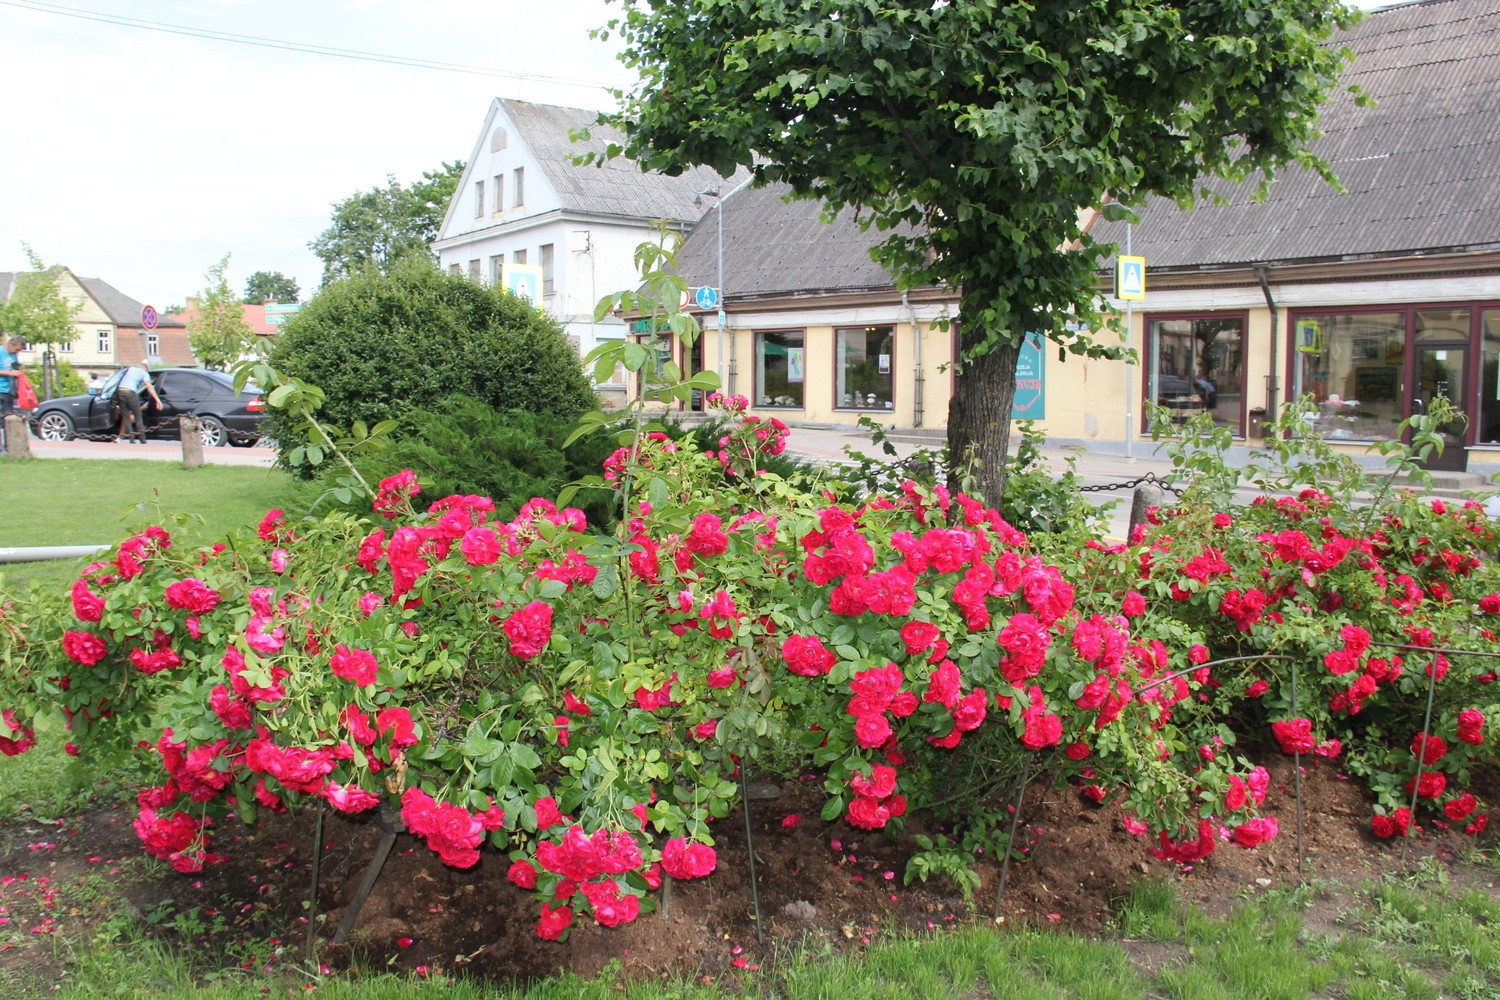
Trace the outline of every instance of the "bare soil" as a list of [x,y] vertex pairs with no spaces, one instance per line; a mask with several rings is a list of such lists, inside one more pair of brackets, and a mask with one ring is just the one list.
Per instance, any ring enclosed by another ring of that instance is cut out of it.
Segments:
[[[925,823],[920,815],[894,837],[817,820],[822,801],[816,783],[783,783],[776,799],[750,803],[760,919],[756,921],[743,812],[718,821],[718,870],[706,879],[674,883],[667,906],[624,927],[607,929],[581,918],[564,945],[536,938],[537,902],[505,880],[506,857],[490,850],[473,869],[448,869],[416,838],[400,834],[344,946],[329,943],[383,834],[375,811],[355,817],[326,813],[315,922],[317,962],[335,969],[352,965],[524,981],[568,970],[589,978],[614,963],[622,977],[677,975],[714,979],[735,968],[773,962],[792,943],[809,943],[835,951],[860,948],[894,932],[929,933],[992,917],[1000,865],[982,861],[982,888],[967,902],[945,881],[902,883],[903,873]],[[0,964],[46,978],[63,972],[54,936],[91,940],[117,916],[122,894],[129,914],[203,951],[205,969],[230,964],[273,970],[304,959],[316,815],[312,810],[265,818],[251,828],[229,819],[216,832],[216,847],[230,858],[194,876],[143,863],[129,807],[113,805],[57,822],[19,818],[0,825]],[[1005,924],[1053,927],[1090,935],[1112,934],[1114,913],[1134,882],[1151,874],[1176,878],[1179,898],[1219,915],[1244,896],[1298,880],[1297,820],[1290,759],[1267,757],[1274,781],[1265,806],[1280,818],[1281,836],[1253,852],[1226,843],[1197,865],[1181,867],[1150,858],[1147,838],[1128,834],[1115,807],[1094,805],[1073,786],[1028,788],[1021,812],[1025,862],[1012,863],[1000,912]],[[1304,874],[1353,886],[1399,865],[1400,844],[1371,837],[1367,796],[1331,762],[1318,760],[1305,765],[1302,832]],[[1408,846],[1408,861],[1433,853],[1452,862],[1466,838],[1430,826]],[[1142,944],[1137,960],[1147,969],[1171,958]],[[1327,924],[1334,926],[1337,903],[1328,903]]]

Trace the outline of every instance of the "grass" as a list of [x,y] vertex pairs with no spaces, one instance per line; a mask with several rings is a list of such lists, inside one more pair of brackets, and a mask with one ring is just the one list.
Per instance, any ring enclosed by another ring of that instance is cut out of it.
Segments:
[[[255,521],[290,492],[290,481],[283,471],[212,465],[186,470],[176,463],[133,460],[38,459],[27,462],[0,462],[0,490],[7,499],[5,519],[0,520],[0,547],[64,545],[112,544],[132,531],[159,520],[162,513],[191,512],[198,517],[184,526],[182,544],[202,544],[234,528]],[[33,563],[0,564],[0,588],[23,588],[30,584],[67,584],[76,574],[80,561],[63,560]]]
[[[1338,922],[1348,933],[1321,935],[1304,926],[1303,915],[1319,895],[1314,889],[1273,890],[1247,899],[1222,918],[1179,904],[1170,882],[1143,881],[1120,908],[1119,928],[1174,944],[1181,955],[1153,973],[1135,967],[1120,941],[1027,929],[1006,932],[981,923],[921,937],[888,939],[856,954],[836,955],[805,946],[776,953],[763,970],[694,979],[625,981],[613,967],[588,981],[566,976],[518,988],[450,979],[436,970],[426,977],[400,977],[381,972],[315,977],[292,966],[289,954],[273,970],[241,971],[235,962],[207,971],[176,943],[202,931],[191,915],[141,920],[120,914],[97,929],[91,941],[60,942],[56,955],[65,972],[57,985],[0,975],[0,993],[22,1000],[50,995],[75,1000],[94,997],[151,998],[192,995],[210,1000],[237,1000],[310,992],[337,1000],[606,1000],[720,1000],[727,996],[814,1000],[1309,1000],[1493,999],[1500,996],[1500,905],[1488,891],[1456,889],[1427,870],[1363,887]],[[269,942],[245,942],[246,953],[270,954]],[[95,906],[100,885],[80,889]]]

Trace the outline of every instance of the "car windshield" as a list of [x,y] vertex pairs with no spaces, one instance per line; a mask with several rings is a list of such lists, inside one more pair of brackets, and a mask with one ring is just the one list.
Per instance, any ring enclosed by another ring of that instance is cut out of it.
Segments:
[[102,384],[100,390],[101,393],[106,393],[114,389],[122,379],[127,369],[125,368],[120,368],[110,375]]

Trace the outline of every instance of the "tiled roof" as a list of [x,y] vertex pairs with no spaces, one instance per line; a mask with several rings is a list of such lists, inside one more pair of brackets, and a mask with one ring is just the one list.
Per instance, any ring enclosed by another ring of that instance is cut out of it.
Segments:
[[[124,294],[101,279],[77,277],[79,283],[100,306],[115,324],[120,326],[139,327],[141,315],[144,304]],[[158,322],[158,328],[178,328],[184,326],[181,322],[162,315]]]
[[[565,209],[585,213],[650,219],[691,220],[701,211],[692,204],[697,191],[723,187],[728,183],[712,168],[698,167],[674,178],[657,172],[643,172],[636,162],[619,156],[599,166],[574,166],[571,158],[590,151],[602,153],[610,143],[623,144],[625,138],[615,129],[594,124],[597,111],[508,100],[499,101],[524,144],[538,160]],[[572,130],[590,128],[590,140],[582,142],[568,141]],[[747,175],[743,169],[733,183]]]
[[[1349,190],[1342,194],[1311,173],[1295,169],[1280,174],[1263,205],[1249,202],[1254,184],[1218,186],[1231,203],[1200,206],[1184,213],[1164,199],[1154,199],[1141,210],[1131,248],[1154,268],[1334,259],[1365,255],[1391,255],[1500,245],[1500,5],[1500,0],[1429,0],[1376,11],[1334,40],[1356,53],[1342,79],[1361,88],[1378,104],[1362,108],[1343,90],[1323,109],[1322,125],[1326,135],[1313,147]],[[1095,239],[1124,245],[1125,226],[1118,223],[1097,226]]]
[[[851,211],[842,212],[832,223],[821,222],[821,201],[786,201],[790,188],[784,184],[764,187],[724,188],[723,288],[728,296],[768,296],[781,293],[837,292],[891,287],[892,276],[871,259],[869,250],[889,235],[873,229],[862,233]],[[718,209],[711,198],[705,198],[704,213],[678,254],[678,268],[691,285],[718,285]]]
[[[142,304],[119,291],[101,279],[75,276],[76,280],[99,305],[114,324],[121,326],[139,327]],[[0,272],[0,302],[7,302],[16,277],[17,272]],[[182,327],[182,323],[162,315],[157,326],[164,328]]]

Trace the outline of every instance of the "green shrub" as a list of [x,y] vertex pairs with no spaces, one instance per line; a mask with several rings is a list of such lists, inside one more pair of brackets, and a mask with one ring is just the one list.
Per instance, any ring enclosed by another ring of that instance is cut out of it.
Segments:
[[[69,361],[58,359],[53,397],[58,397],[84,394],[87,390],[86,382],[76,371]],[[39,398],[42,394],[44,383],[40,364],[23,367]]]
[[[423,261],[409,261],[382,275],[371,270],[327,285],[284,328],[271,349],[270,363],[286,375],[317,385],[327,396],[319,418],[339,426],[408,416],[414,407],[433,408],[452,395],[463,394],[498,408],[573,417],[595,405],[595,396],[557,322],[501,289],[443,273]],[[278,440],[293,440],[292,417],[273,409],[266,422],[269,435]]]
[[[370,484],[410,468],[422,485],[419,509],[449,495],[482,495],[492,498],[501,517],[514,518],[523,503],[537,496],[555,501],[564,485],[601,473],[604,460],[619,447],[618,429],[610,428],[584,436],[565,448],[562,443],[575,427],[572,418],[514,410],[499,410],[466,396],[452,396],[433,409],[417,408],[402,418],[401,428],[386,447],[360,455],[356,464]],[[670,417],[659,425],[672,440],[692,439],[700,451],[717,448],[719,440],[733,429],[724,418],[689,425]],[[569,502],[583,510],[594,528],[609,528],[617,517],[610,489],[583,489]],[[816,466],[807,460],[785,454],[763,458],[765,471],[787,479],[816,474]],[[301,493],[293,505],[326,507],[332,499],[327,491],[339,477],[332,468],[311,489]],[[358,495],[345,504],[332,504],[357,515],[367,511],[368,500]]]
[[[449,495],[483,495],[494,499],[499,514],[506,519],[515,517],[521,505],[535,496],[555,499],[563,485],[597,471],[616,446],[612,437],[604,434],[587,435],[564,450],[562,443],[573,427],[573,419],[556,415],[529,413],[520,409],[500,410],[462,395],[450,397],[433,409],[418,408],[403,416],[401,429],[384,449],[359,456],[357,466],[371,484],[409,468],[422,483],[421,508]],[[607,491],[584,491],[574,501],[596,526],[612,524]],[[368,499],[360,496],[341,506],[355,514],[368,509]],[[332,470],[317,485],[315,493],[322,496],[335,477]]]

